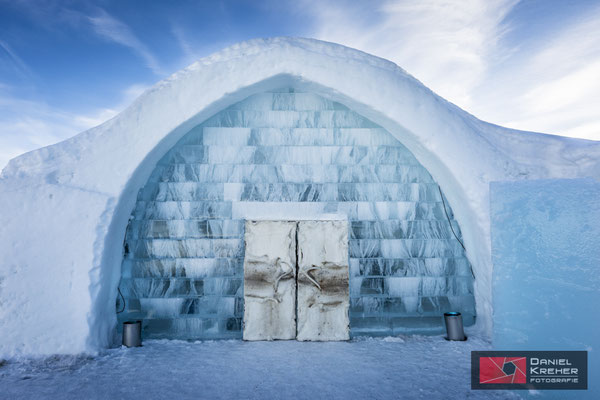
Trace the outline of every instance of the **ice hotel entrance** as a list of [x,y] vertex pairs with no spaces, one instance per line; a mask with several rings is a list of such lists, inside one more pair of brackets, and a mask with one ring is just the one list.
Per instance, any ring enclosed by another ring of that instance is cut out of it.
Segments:
[[[143,338],[243,339],[252,292],[245,287],[250,252],[245,244],[246,224],[255,221],[345,221],[347,225],[347,299],[349,336],[444,333],[443,311],[461,311],[469,334],[509,344],[514,337],[531,337],[539,325],[524,324],[515,297],[525,280],[514,281],[515,268],[524,271],[517,252],[523,245],[520,228],[499,217],[523,202],[504,203],[522,197],[499,197],[500,182],[507,191],[519,183],[529,207],[536,207],[542,192],[533,194],[539,180],[598,177],[598,143],[519,131],[485,123],[438,96],[392,62],[336,44],[301,38],[270,38],[237,44],[203,59],[152,87],[116,117],[69,140],[16,157],[3,169],[0,178],[1,265],[0,296],[3,332],[0,356],[93,352],[121,343],[115,329],[125,320],[143,319]],[[320,288],[302,274],[297,253],[295,280],[279,272],[265,281],[295,284],[298,297],[301,279],[320,297]],[[549,263],[528,260],[532,277]],[[568,289],[534,279],[530,281],[561,292]],[[316,269],[307,273],[322,289],[324,285]],[[299,298],[293,311],[298,323],[303,303]],[[315,304],[336,303],[331,299],[315,298]],[[564,277],[564,268],[558,266],[553,276]],[[494,229],[502,229],[504,236],[492,235]],[[259,322],[268,309],[255,314]],[[325,322],[306,325],[321,329]],[[572,227],[588,227],[588,220]]]
[[[340,340],[359,335],[426,334],[443,332],[442,314],[447,310],[460,311],[467,326],[476,321],[471,267],[459,240],[462,236],[451,209],[437,183],[414,155],[386,130],[338,102],[331,101],[313,93],[286,88],[259,93],[226,108],[190,130],[157,164],[149,179],[140,190],[127,228],[117,311],[119,321],[142,319],[145,338],[212,339],[223,338],[325,340]],[[319,246],[331,248],[329,252],[318,252]],[[328,260],[323,254],[336,255]]]
[[332,221],[248,221],[245,226],[244,297],[245,302],[243,340],[295,339],[305,341],[348,340],[349,333],[348,309],[349,305],[348,264],[348,224],[346,220]]

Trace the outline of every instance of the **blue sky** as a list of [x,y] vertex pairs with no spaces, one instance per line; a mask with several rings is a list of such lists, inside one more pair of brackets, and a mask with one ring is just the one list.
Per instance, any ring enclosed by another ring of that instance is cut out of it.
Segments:
[[113,117],[147,88],[200,58],[236,42],[259,37],[280,36],[305,36],[341,43],[394,61],[437,93],[484,120],[515,128],[600,140],[600,0],[445,0],[327,1],[323,0],[267,1],[136,1],[0,0],[0,168],[18,154],[62,140]]

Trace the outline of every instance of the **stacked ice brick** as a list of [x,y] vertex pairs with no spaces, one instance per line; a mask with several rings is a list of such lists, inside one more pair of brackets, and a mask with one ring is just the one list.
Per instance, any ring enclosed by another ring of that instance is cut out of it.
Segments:
[[[475,316],[471,269],[460,244],[453,235],[444,211],[438,186],[426,170],[404,146],[385,130],[342,105],[313,94],[295,92],[291,89],[254,95],[224,110],[190,131],[159,163],[139,195],[126,236],[126,250],[120,287],[126,299],[126,307],[119,320],[143,318],[145,336],[189,339],[212,338],[241,338],[243,295],[244,218],[257,214],[295,219],[323,214],[345,215],[350,221],[350,322],[352,335],[388,335],[402,333],[435,333],[443,330],[442,313],[449,310],[461,311],[466,325],[473,324]],[[454,230],[460,236],[458,225],[452,220]],[[448,215],[452,219],[452,212],[446,202]]]

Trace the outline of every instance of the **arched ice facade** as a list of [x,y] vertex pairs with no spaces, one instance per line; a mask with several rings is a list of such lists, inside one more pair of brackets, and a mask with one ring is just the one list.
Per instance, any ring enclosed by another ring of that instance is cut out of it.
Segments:
[[[342,158],[366,152],[364,167],[379,166],[366,161],[376,156],[374,146],[362,146],[352,140],[397,140],[383,169],[396,166],[394,183],[382,186],[379,181],[355,183],[380,187],[370,192],[331,189],[343,183],[343,165],[331,159],[331,167],[312,171],[315,180],[334,173],[331,186],[319,191],[338,212],[355,200],[334,198],[342,193],[375,196],[363,200],[377,203],[387,195],[430,196],[439,204],[438,183],[447,201],[448,211],[466,248],[466,253],[441,225],[438,229],[411,227],[410,218],[403,221],[387,216],[374,220],[346,211],[353,221],[351,250],[355,260],[370,254],[397,261],[433,249],[460,261],[466,254],[475,278],[469,277],[468,264],[458,261],[440,286],[434,276],[444,268],[430,269],[423,263],[413,277],[391,277],[393,262],[378,271],[352,260],[352,328],[357,334],[362,319],[377,318],[394,333],[393,317],[384,311],[396,298],[416,300],[397,314],[398,318],[419,318],[426,323],[429,310],[438,314],[453,295],[470,297],[470,286],[451,283],[472,280],[477,319],[470,331],[490,338],[492,331],[492,265],[490,236],[489,183],[495,181],[599,176],[600,146],[592,142],[508,129],[483,122],[439,97],[393,63],[346,47],[310,39],[276,38],[240,43],[203,59],[152,87],[115,118],[58,144],[27,153],[11,161],[3,170],[0,181],[0,314],[0,357],[65,353],[93,352],[115,343],[117,322],[115,307],[119,282],[126,293],[127,279],[136,279],[124,264],[124,237],[131,243],[125,264],[138,252],[151,260],[155,251],[164,251],[165,258],[184,258],[167,246],[152,248],[152,255],[133,242],[136,235],[158,235],[172,228],[176,233],[201,232],[201,227],[151,222],[138,203],[166,193],[196,195],[200,191],[146,191],[145,187],[186,184],[182,182],[157,182],[164,177],[175,180],[200,171],[182,162],[181,172],[168,172],[170,158],[189,145],[179,141],[199,136],[193,129],[216,115],[239,115],[229,108],[253,95],[260,97],[283,88],[294,88],[295,108],[301,93],[316,94],[341,109],[319,111],[314,107],[301,117],[295,123],[337,121],[324,116],[353,112],[375,132],[385,131],[389,135],[320,135],[318,140],[349,140],[347,148],[359,149],[352,154],[340,152]],[[243,111],[257,118],[223,120],[212,128],[242,129],[230,138],[243,141],[231,146],[243,148],[244,128],[252,136],[262,111]],[[231,199],[231,217],[222,219],[234,221],[234,203],[254,194],[244,191],[245,182],[223,182],[211,182]],[[448,246],[406,246],[412,238],[398,236],[434,233],[445,236],[425,238],[432,243],[445,240]],[[182,313],[181,306],[165,305],[165,309],[145,308],[174,322]],[[203,293],[220,293],[227,285],[214,282],[203,284]],[[401,164],[404,160],[417,160],[427,171],[413,176],[414,169]],[[371,223],[395,224],[397,220],[401,230],[377,231]],[[254,169],[266,167],[258,161],[266,146],[252,149]],[[167,323],[153,332],[173,335],[179,331]],[[223,156],[209,144],[205,168],[211,167],[209,158]],[[404,179],[413,179],[410,192],[400,189]],[[216,167],[234,169],[240,158]],[[367,238],[375,232],[382,235],[392,234],[393,238]],[[433,223],[444,224],[439,208]],[[127,292],[128,298],[155,299]],[[293,140],[310,139],[310,135],[293,135]],[[329,157],[325,151],[313,153],[316,158]],[[314,207],[317,202],[298,202],[304,207]],[[276,195],[284,192],[260,191],[256,194]],[[217,335],[227,331],[214,324]],[[218,306],[216,312],[207,313],[221,319]],[[282,188],[287,180],[272,182]],[[368,171],[361,177],[378,177]],[[425,303],[438,296],[438,303]],[[396,184],[398,192],[387,191]],[[233,320],[237,316],[234,299]],[[300,149],[301,141],[291,145]],[[145,237],[151,241],[165,238]],[[240,208],[248,213],[251,206]]]
[[334,214],[349,220],[350,296],[350,328],[353,335],[388,335],[402,333],[439,333],[443,330],[441,314],[451,310],[462,312],[466,326],[474,324],[475,308],[471,267],[454,232],[461,235],[448,204],[445,211],[439,186],[411,152],[386,130],[342,105],[312,93],[298,92],[292,88],[256,94],[223,110],[191,130],[159,162],[148,181],[140,191],[128,228],[120,288],[126,300],[120,320],[142,319],[145,336],[187,339],[218,338],[240,338],[244,303],[243,288],[244,222],[247,218],[308,219]]

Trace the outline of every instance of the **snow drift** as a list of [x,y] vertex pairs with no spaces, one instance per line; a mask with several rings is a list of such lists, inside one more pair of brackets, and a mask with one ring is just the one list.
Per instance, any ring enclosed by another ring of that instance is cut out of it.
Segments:
[[478,320],[474,331],[491,337],[492,289],[492,266],[490,236],[489,182],[534,179],[600,177],[600,143],[507,129],[483,122],[436,95],[393,63],[343,46],[309,39],[275,38],[241,43],[203,59],[153,87],[115,118],[63,142],[25,154],[11,161],[0,176],[0,357],[65,353],[93,352],[111,344],[116,322],[115,307],[125,231],[139,188],[143,186],[158,160],[191,128],[223,109],[255,93],[288,87],[312,92],[341,103],[385,128],[407,147],[441,185],[461,227],[468,257],[474,268]]

